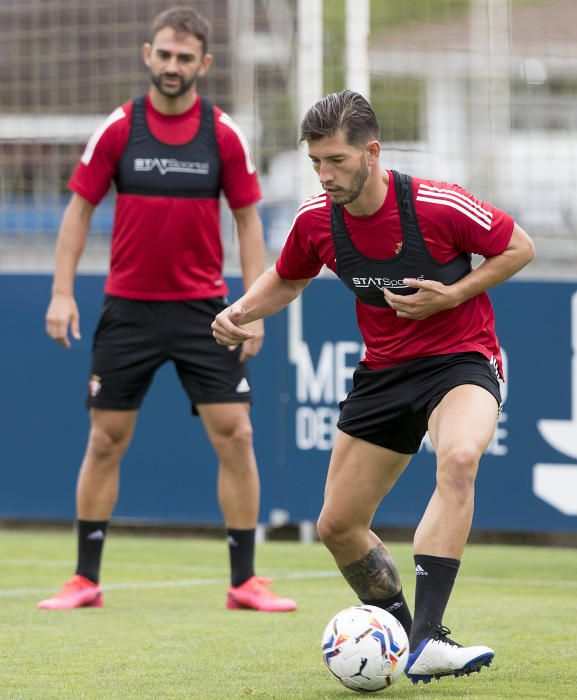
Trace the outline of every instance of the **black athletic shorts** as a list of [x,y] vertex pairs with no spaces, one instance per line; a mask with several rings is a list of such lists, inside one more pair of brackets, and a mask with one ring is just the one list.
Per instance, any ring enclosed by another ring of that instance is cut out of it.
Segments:
[[239,361],[240,347],[232,351],[216,342],[212,335],[211,324],[217,314],[226,307],[223,297],[181,301],[140,301],[107,295],[104,300],[100,319],[94,336],[91,373],[86,403],[88,407],[117,410],[130,410],[139,408],[157,369],[167,361],[174,363],[182,385],[191,401],[193,413],[197,413],[195,405],[205,403],[251,403],[252,399],[246,364]]
[[493,395],[497,403],[497,412],[500,408],[501,399],[498,375],[495,366],[480,353],[466,352],[425,357],[396,366],[379,370],[369,370],[362,362],[357,366],[353,378],[353,387],[345,400],[340,404],[341,412],[337,427],[342,431],[350,435],[403,454],[416,453],[427,430],[429,417],[434,409],[449,391],[459,385],[471,384],[483,387]]

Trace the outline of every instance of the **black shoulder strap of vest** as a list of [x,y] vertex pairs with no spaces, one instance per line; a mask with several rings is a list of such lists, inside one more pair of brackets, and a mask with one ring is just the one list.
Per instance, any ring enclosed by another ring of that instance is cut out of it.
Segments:
[[426,248],[418,223],[414,203],[414,199],[412,181],[412,177],[404,173],[400,173],[394,170],[392,171],[397,197],[397,201],[403,235],[403,239],[407,247],[413,247]]
[[148,130],[146,120],[146,96],[145,94],[138,97],[133,100],[130,131],[129,142],[139,142],[146,139],[148,136]]
[[133,100],[133,112],[139,111],[144,112],[145,108],[146,98],[146,94],[143,94]]
[[200,129],[204,129],[206,134],[210,134],[213,140],[216,140],[216,134],[213,104],[206,98],[202,96],[199,96],[201,103],[200,107],[201,109],[201,116]]
[[145,94],[138,97],[133,100],[133,110],[132,112],[133,122],[145,120],[146,112],[146,96]]
[[346,234],[344,219],[344,215],[342,210],[342,206],[332,202],[331,205],[331,221],[333,225],[334,232],[339,239],[349,240]]
[[343,208],[342,206],[333,202],[331,205],[331,232],[335,251],[336,273],[339,277],[342,266],[346,267],[349,261],[356,259],[358,254],[352,243],[345,224]]

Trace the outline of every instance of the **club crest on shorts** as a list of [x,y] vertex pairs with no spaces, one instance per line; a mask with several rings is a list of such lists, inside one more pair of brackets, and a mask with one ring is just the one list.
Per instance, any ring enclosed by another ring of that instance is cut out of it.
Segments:
[[100,393],[102,386],[101,377],[97,375],[91,375],[88,385],[89,391],[90,396],[94,398]]

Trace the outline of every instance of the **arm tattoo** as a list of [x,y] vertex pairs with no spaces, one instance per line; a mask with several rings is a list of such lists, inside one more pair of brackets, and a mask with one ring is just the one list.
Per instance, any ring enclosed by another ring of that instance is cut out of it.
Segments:
[[396,564],[383,544],[379,543],[376,547],[372,548],[362,559],[342,567],[339,567],[346,580],[361,600],[370,600],[385,599],[393,596],[401,590],[400,576]]

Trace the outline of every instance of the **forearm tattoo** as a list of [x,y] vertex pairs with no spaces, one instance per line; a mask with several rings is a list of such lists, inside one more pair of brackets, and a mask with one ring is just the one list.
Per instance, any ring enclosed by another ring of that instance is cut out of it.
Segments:
[[396,564],[383,544],[380,543],[372,549],[360,560],[339,568],[349,584],[361,600],[373,600],[384,599],[394,596],[401,588],[400,576]]

